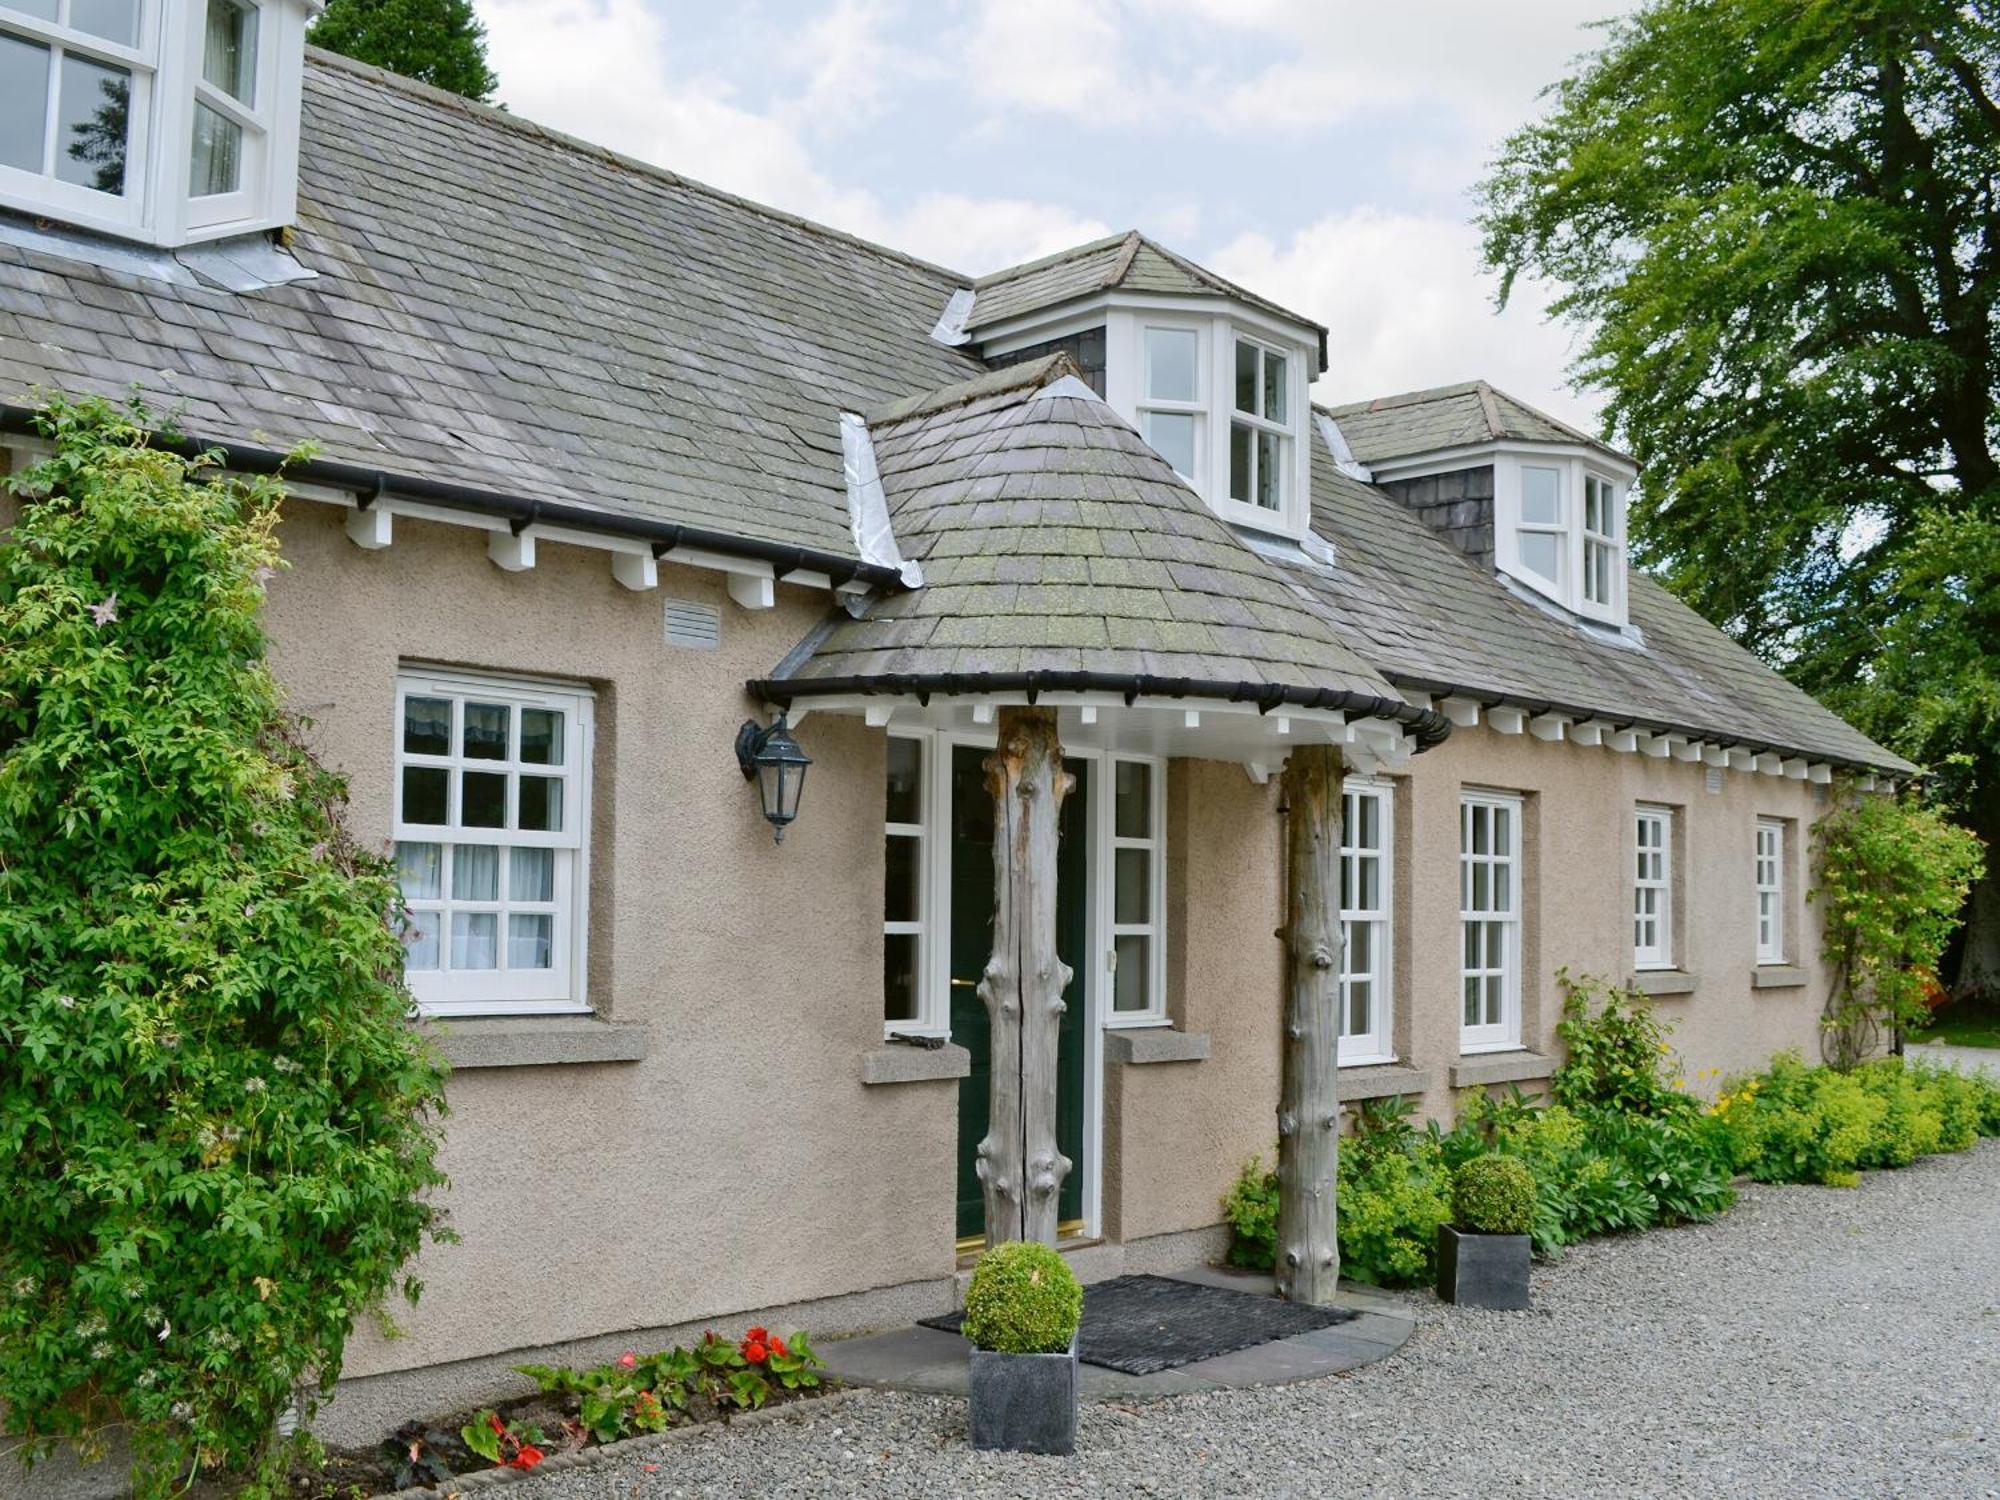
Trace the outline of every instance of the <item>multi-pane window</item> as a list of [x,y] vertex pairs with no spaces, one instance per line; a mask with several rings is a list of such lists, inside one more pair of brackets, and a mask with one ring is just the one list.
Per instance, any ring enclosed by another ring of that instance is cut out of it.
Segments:
[[1282,511],[1286,502],[1286,476],[1290,461],[1291,423],[1288,356],[1280,352],[1242,338],[1235,341],[1230,439],[1230,498],[1272,512]]
[[154,68],[142,0],[0,0],[0,168],[48,180],[56,205],[75,189],[107,201],[138,191],[136,127],[146,120]]
[[1466,794],[1461,800],[1462,1051],[1517,1046],[1519,1042],[1520,937],[1519,884],[1520,799],[1502,794]]
[[1640,808],[1635,815],[1635,861],[1633,891],[1634,963],[1639,968],[1669,968],[1673,966],[1671,863],[1672,813],[1665,808]]
[[1587,472],[1584,479],[1583,555],[1583,592],[1586,603],[1606,609],[1614,607],[1616,601],[1614,591],[1619,577],[1615,491],[1611,480]]
[[1784,898],[1783,858],[1785,831],[1782,822],[1759,819],[1755,828],[1754,878],[1756,933],[1756,959],[1759,964],[1782,964],[1786,961],[1783,902]]
[[405,933],[406,977],[420,1007],[438,1015],[585,1009],[581,970],[587,874],[585,870],[590,702],[587,692],[414,671],[400,677],[397,704],[395,822],[396,856],[411,922]]
[[1112,982],[1109,1018],[1116,1023],[1163,1019],[1164,1015],[1161,903],[1164,895],[1161,771],[1155,762],[1114,759],[1107,761],[1111,781],[1110,822]]
[[245,183],[245,153],[258,147],[263,131],[257,96],[259,8],[246,0],[207,0],[200,72],[196,80],[189,185],[190,197],[203,198],[239,192]]
[[1553,466],[1523,465],[1520,472],[1521,496],[1516,542],[1521,567],[1559,588],[1563,577],[1563,557],[1568,544],[1562,493],[1562,472]]
[[884,828],[885,850],[883,909],[884,959],[884,1020],[889,1030],[925,1028],[931,1024],[926,978],[929,949],[929,849],[927,813],[928,767],[932,742],[924,738],[892,736],[888,740]]
[[1340,973],[1340,1061],[1344,1064],[1388,1061],[1393,1057],[1389,1009],[1389,955],[1391,931],[1391,880],[1390,787],[1349,781],[1344,791],[1340,859],[1340,891],[1343,949]]
[[1199,474],[1203,416],[1201,368],[1203,335],[1193,327],[1147,326],[1142,330],[1140,428],[1143,436],[1179,474],[1193,483]]

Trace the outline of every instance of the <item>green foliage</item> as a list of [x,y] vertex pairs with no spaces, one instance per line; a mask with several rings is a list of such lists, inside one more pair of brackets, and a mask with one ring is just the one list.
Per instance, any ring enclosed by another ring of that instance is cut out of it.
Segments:
[[1274,1268],[1279,1197],[1276,1172],[1263,1169],[1261,1157],[1253,1157],[1244,1167],[1222,1202],[1224,1218],[1231,1231],[1227,1263],[1249,1269],[1269,1271]]
[[1337,1227],[1342,1276],[1365,1284],[1389,1286],[1420,1285],[1434,1274],[1437,1230],[1451,1220],[1451,1179],[1434,1140],[1421,1135],[1406,1148],[1356,1154],[1351,1167],[1344,1160],[1339,1187]]
[[1614,987],[1591,976],[1573,977],[1565,967],[1556,976],[1564,995],[1563,1016],[1556,1033],[1566,1046],[1565,1061],[1550,1080],[1550,1093],[1556,1101],[1573,1108],[1599,1108],[1645,1116],[1672,1116],[1689,1112],[1693,1102],[1663,1075],[1663,1063],[1671,1058],[1670,1027],[1657,1019],[1637,992]]
[[1978,840],[1920,800],[1861,794],[1847,799],[1820,823],[1813,899],[1824,907],[1823,950],[1836,974],[1823,1017],[1823,1048],[1830,1063],[1847,1068],[1877,1048],[1883,1026],[1922,1026],[1937,988],[1936,964],[1955,926],[1964,898],[1982,862]]
[[1526,1234],[1533,1228],[1536,1212],[1536,1184],[1527,1166],[1516,1157],[1494,1154],[1474,1157],[1457,1168],[1452,1177],[1452,1208],[1455,1227],[1469,1232],[1511,1235]]
[[352,842],[342,823],[343,786],[304,750],[266,665],[258,611],[276,554],[277,482],[222,477],[212,457],[184,460],[148,446],[145,414],[91,401],[49,406],[40,422],[53,456],[8,480],[22,510],[0,553],[0,1399],[31,1455],[69,1438],[89,1452],[114,1423],[132,1427],[141,1496],[158,1495],[201,1468],[254,1474],[243,1494],[269,1487],[282,1464],[272,1422],[305,1389],[331,1390],[355,1319],[375,1308],[440,1218],[430,1202],[445,1069],[405,1024],[400,899],[391,869]]
[[1033,1242],[1008,1242],[987,1251],[975,1265],[965,1299],[964,1335],[978,1348],[1001,1353],[1057,1353],[1066,1351],[1080,1321],[1083,1292],[1068,1264],[1052,1248]]
[[472,0],[331,0],[307,36],[312,44],[476,100],[488,100],[498,83],[487,62],[484,27],[475,16]]
[[583,1369],[563,1366],[523,1365],[515,1369],[535,1381],[541,1392],[574,1403],[578,1425],[591,1441],[609,1443],[637,1434],[663,1431],[701,1403],[717,1411],[761,1409],[777,1389],[795,1392],[819,1387],[824,1365],[801,1330],[787,1341],[755,1326],[736,1344],[709,1331],[692,1349],[679,1346],[647,1357],[628,1352],[609,1364]]

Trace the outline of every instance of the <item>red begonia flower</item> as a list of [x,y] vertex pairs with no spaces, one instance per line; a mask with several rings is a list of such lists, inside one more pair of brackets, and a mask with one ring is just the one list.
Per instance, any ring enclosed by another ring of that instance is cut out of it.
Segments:
[[752,1364],[762,1364],[767,1360],[769,1351],[765,1344],[755,1341],[747,1341],[742,1352],[747,1361]]

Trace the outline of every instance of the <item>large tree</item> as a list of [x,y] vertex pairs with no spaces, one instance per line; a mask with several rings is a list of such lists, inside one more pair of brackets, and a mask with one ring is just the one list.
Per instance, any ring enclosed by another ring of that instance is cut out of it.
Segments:
[[1507,140],[1481,191],[1486,256],[1507,293],[1523,275],[1554,286],[1556,312],[1584,334],[1573,377],[1606,393],[1606,432],[1632,450],[1646,471],[1631,519],[1636,556],[1690,603],[1888,744],[1935,769],[1961,815],[1988,841],[1988,872],[1975,891],[1960,988],[2000,983],[2000,453],[1996,453],[1995,297],[2000,281],[2000,45],[1991,0],[1655,0],[1606,28],[1602,45],[1551,91],[1548,113]]
[[487,100],[498,85],[486,58],[484,26],[476,19],[471,0],[331,0],[308,36],[315,45],[476,100]]

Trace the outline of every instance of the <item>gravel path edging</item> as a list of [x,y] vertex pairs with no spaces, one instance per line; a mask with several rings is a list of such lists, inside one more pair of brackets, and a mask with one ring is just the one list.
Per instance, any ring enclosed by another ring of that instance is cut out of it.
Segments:
[[845,1388],[761,1410],[742,1413],[725,1420],[715,1420],[627,1438],[615,1442],[548,1456],[531,1471],[500,1467],[477,1470],[435,1486],[376,1494],[370,1500],[451,1500],[470,1491],[495,1489],[565,1471],[588,1468],[639,1454],[645,1450],[734,1429],[788,1421],[858,1403],[870,1394],[865,1388]]

